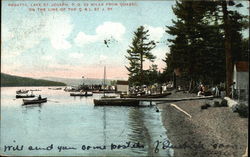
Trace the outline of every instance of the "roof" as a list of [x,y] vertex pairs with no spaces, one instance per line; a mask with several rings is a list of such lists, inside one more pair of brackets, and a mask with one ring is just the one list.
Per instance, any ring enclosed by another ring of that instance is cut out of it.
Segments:
[[238,62],[234,65],[236,65],[236,71],[241,72],[248,72],[249,70],[249,63],[245,61],[242,61]]
[[117,80],[117,83],[115,84],[120,85],[128,85],[129,84],[128,81],[121,80]]

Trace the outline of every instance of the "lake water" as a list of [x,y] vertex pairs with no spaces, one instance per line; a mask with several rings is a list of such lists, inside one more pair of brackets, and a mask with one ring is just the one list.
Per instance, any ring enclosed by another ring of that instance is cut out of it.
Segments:
[[[65,156],[69,155],[80,156],[173,156],[173,149],[159,149],[158,153],[155,152],[156,141],[159,140],[167,139],[166,130],[162,124],[160,112],[155,112],[155,107],[95,107],[93,103],[93,98],[100,98],[102,94],[95,94],[91,97],[70,97],[68,92],[61,90],[51,90],[46,87],[1,87],[1,94],[1,154],[10,155],[36,155],[44,156],[48,155]],[[40,89],[43,91],[34,91],[33,94],[37,95],[41,95],[48,98],[48,102],[38,105],[22,105],[22,99],[15,99],[15,91],[19,89]],[[63,146],[73,148],[59,151],[58,147],[63,148],[59,146]],[[114,147],[119,144],[129,146],[118,149]],[[12,151],[18,145],[19,150]],[[8,151],[7,146],[12,146]],[[41,150],[31,150],[36,148]],[[86,148],[90,146],[88,150]]]

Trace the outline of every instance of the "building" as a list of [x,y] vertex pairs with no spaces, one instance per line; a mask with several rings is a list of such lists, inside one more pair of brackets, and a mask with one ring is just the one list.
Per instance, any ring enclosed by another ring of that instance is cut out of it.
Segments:
[[117,92],[128,93],[129,91],[129,85],[128,81],[118,80],[117,81],[116,86],[116,90]]
[[249,63],[244,61],[240,61],[242,62],[236,62],[238,63],[234,64],[233,81],[234,82],[233,87],[233,98],[237,98],[240,101],[248,101],[249,85]]

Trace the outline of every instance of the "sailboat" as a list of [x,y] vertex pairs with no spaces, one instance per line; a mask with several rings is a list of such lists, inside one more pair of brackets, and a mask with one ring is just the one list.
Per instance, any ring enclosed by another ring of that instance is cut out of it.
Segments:
[[104,68],[104,84],[103,97],[100,99],[94,99],[93,102],[94,100],[94,105],[97,106],[138,106],[139,104],[139,100],[133,99],[124,99],[116,98],[113,96],[107,96],[105,95],[106,79],[106,65]]
[[116,98],[116,96],[109,96],[105,95],[106,89],[106,66],[104,66],[104,73],[103,86],[104,90],[103,88],[103,96],[100,98]]

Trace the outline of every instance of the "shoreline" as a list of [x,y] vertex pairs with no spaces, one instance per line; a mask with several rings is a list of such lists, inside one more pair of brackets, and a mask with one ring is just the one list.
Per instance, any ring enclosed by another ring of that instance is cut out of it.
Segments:
[[[169,103],[163,103],[156,105],[160,110],[162,118],[162,122],[167,131],[167,135],[170,141],[173,146],[183,145],[187,145],[187,147],[181,148],[174,148],[174,157],[180,157],[209,156],[213,157],[218,156],[218,157],[223,156],[241,157],[246,152],[248,135],[248,118],[243,118],[239,117],[238,113],[233,113],[229,107],[211,107],[207,109],[201,110],[200,106],[209,102],[213,102],[215,100],[192,100],[188,101],[185,101]],[[192,96],[194,94],[177,93],[173,93],[171,97]],[[181,109],[185,111],[183,112],[179,110],[170,104],[174,104]],[[189,113],[191,117],[187,116]]]

